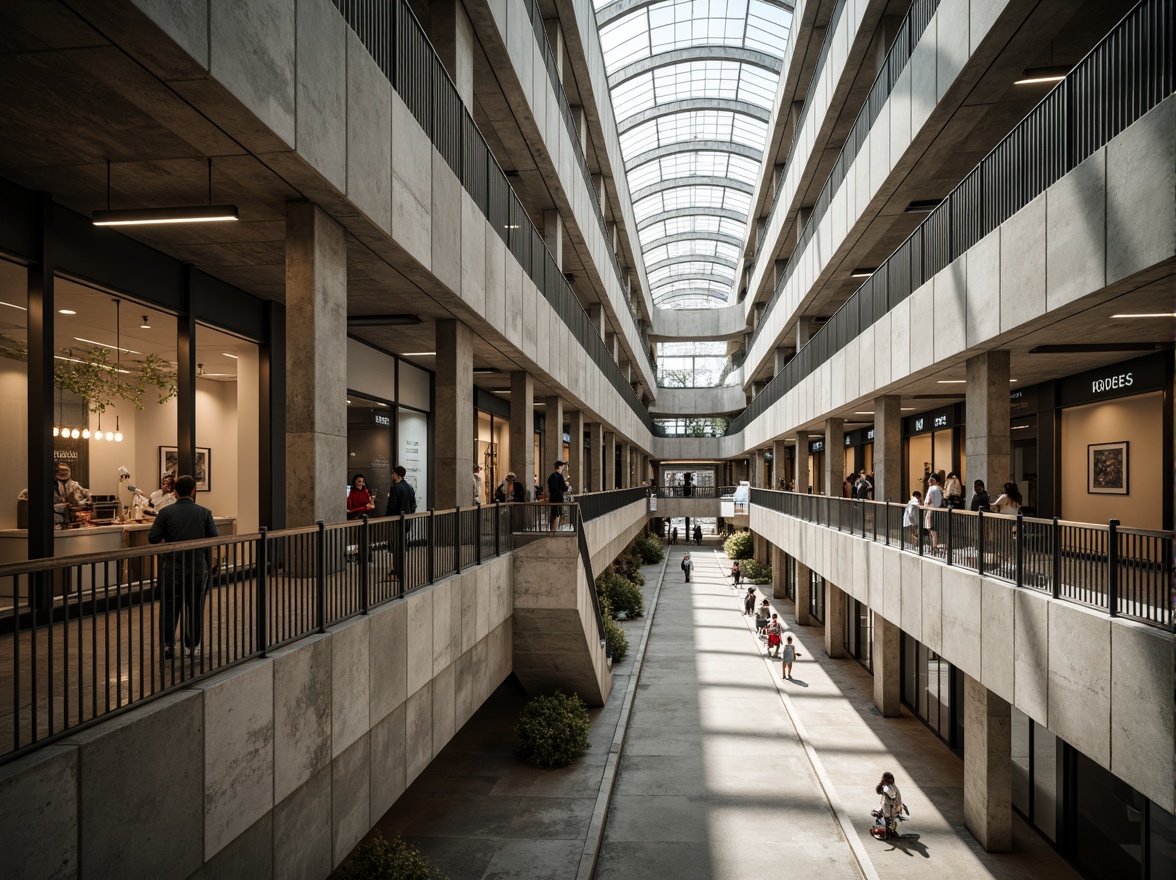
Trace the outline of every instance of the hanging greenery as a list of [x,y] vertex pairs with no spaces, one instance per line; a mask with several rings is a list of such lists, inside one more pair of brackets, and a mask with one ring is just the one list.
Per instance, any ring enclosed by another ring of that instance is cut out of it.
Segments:
[[[154,389],[158,404],[164,404],[177,395],[177,378],[175,370],[168,362],[155,354],[149,354],[140,360],[117,363],[110,348],[95,346],[87,350],[61,349],[64,359],[54,363],[54,383],[57,388],[85,398],[90,413],[102,413],[120,401],[131,403],[138,412],[144,410],[144,398]],[[28,351],[26,343],[0,337],[0,355],[27,363]]]

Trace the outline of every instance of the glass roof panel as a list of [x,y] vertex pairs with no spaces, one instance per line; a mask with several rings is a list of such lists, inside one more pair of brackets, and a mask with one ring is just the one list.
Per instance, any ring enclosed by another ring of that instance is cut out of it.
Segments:
[[[656,222],[638,234],[646,267],[673,258],[688,258],[648,274],[656,304],[669,296],[676,302],[702,301],[712,305],[725,303],[733,291],[733,271],[712,259],[737,262],[741,247],[702,236],[654,244],[672,235],[717,232],[741,242],[746,238],[746,222],[704,213],[708,210],[748,216],[752,194],[740,190],[754,188],[762,169],[756,157],[764,149],[768,124],[752,115],[732,109],[700,109],[656,115],[645,111],[689,98],[740,102],[770,111],[779,81],[775,72],[725,56],[721,50],[734,46],[782,58],[793,15],[779,0],[653,0],[615,15],[599,31],[608,75],[629,65],[652,58],[648,67],[610,90],[618,123],[646,113],[645,120],[627,129],[619,138],[631,193],[684,178],[683,183],[646,195],[633,203],[637,223],[665,212],[687,209],[693,213]],[[661,56],[676,50],[702,47],[717,50],[712,58],[662,62]],[[700,149],[681,148],[693,141],[732,144],[735,151]],[[663,147],[678,147],[673,153],[635,163],[636,158]],[[708,281],[686,280],[680,290],[672,279],[679,275],[707,275]],[[615,0],[593,0],[597,11],[609,6]]]

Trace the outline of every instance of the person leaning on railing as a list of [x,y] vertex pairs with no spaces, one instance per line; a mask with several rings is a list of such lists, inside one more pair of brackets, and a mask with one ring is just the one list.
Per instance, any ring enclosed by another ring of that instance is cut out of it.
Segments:
[[517,479],[515,473],[508,472],[503,482],[499,484],[495,493],[495,500],[501,503],[513,502],[514,503],[521,503],[526,501],[526,492],[524,487]]

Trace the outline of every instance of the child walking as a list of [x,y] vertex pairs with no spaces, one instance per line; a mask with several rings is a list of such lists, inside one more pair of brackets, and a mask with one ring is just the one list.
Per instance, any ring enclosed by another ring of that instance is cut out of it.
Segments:
[[756,594],[754,586],[749,586],[747,594],[745,596],[745,616],[749,616],[753,614],[755,609],[755,602]]
[[792,679],[792,666],[795,659],[799,654],[793,644],[793,640],[792,636],[788,636],[782,650],[782,678]]
[[756,619],[755,621],[757,634],[762,633],[768,625],[770,612],[769,600],[765,598],[756,610]]
[[768,643],[768,652],[769,656],[780,656],[781,645],[782,643],[781,637],[783,629],[776,613],[772,613],[771,620],[766,627]]

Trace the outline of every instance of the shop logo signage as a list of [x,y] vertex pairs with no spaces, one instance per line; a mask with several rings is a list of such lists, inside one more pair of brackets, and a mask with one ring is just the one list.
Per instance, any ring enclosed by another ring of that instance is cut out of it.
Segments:
[[1093,380],[1091,390],[1093,394],[1102,394],[1110,391],[1123,389],[1131,387],[1134,383],[1134,377],[1132,372],[1125,373]]
[[817,452],[821,452],[824,450],[825,442],[824,440],[815,440],[810,443],[810,452],[816,453]]
[[383,426],[391,426],[391,419],[389,415],[379,413],[375,413],[374,418],[375,424]]
[[867,430],[866,435],[866,441],[873,441],[874,437],[874,429],[872,428]]
[[924,430],[925,418],[921,417],[916,418],[914,423],[916,432]]
[[851,446],[853,437],[850,435],[846,435],[844,438],[844,445],[847,447]]
[[936,428],[948,427],[948,418],[947,414],[941,414],[934,417],[933,425]]

